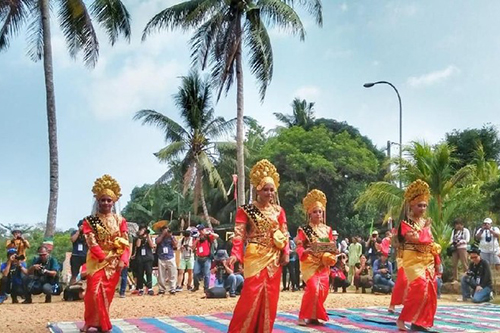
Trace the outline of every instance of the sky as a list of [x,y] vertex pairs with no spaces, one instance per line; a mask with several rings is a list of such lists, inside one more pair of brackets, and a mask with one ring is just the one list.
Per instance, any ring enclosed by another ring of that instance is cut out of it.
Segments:
[[[306,13],[300,12],[307,34],[305,42],[274,27],[269,28],[274,54],[274,74],[264,102],[260,102],[254,78],[245,70],[245,113],[255,118],[269,130],[277,125],[273,112],[291,113],[290,103],[296,96],[315,103],[316,116],[348,122],[382,149],[388,140],[399,141],[399,113],[397,97],[389,86],[381,84],[366,90],[362,83],[383,80],[393,83],[401,94],[403,110],[403,143],[419,140],[437,144],[453,129],[479,128],[488,123],[500,127],[500,81],[500,44],[498,40],[500,1],[347,1],[323,0],[324,26],[319,28]],[[74,226],[83,217],[90,213],[93,200],[91,190],[94,180],[107,172],[116,178],[122,186],[121,207],[125,206],[134,187],[153,182],[166,171],[167,166],[158,163],[153,154],[165,145],[160,131],[132,120],[134,113],[142,109],[153,109],[179,121],[178,112],[171,101],[180,83],[179,77],[188,73],[191,65],[188,41],[193,32],[157,32],[141,42],[142,29],[157,12],[181,1],[167,0],[125,1],[132,18],[132,36],[130,44],[122,40],[111,48],[103,31],[99,29],[100,57],[97,66],[91,70],[85,67],[79,57],[71,59],[54,13],[52,19],[55,92],[57,111],[60,171],[60,185],[57,226],[64,230]],[[26,55],[26,33],[22,30],[6,52],[0,52],[0,223],[34,223],[45,222],[49,195],[49,171],[47,126],[42,62],[31,62]],[[234,89],[215,106],[216,113],[229,119],[236,116],[236,99]]]

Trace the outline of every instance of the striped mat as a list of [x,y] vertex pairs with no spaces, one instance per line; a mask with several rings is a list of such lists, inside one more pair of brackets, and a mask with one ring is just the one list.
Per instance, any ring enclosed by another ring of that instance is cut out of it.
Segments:
[[[398,314],[389,314],[385,308],[375,307],[363,308],[335,309],[328,311],[330,318],[329,322],[319,326],[300,327],[296,325],[298,312],[279,312],[275,323],[273,332],[361,332],[398,332],[395,323]],[[131,319],[118,319],[112,320],[113,326],[113,333],[135,333],[146,332],[150,333],[169,332],[178,333],[176,332],[204,333],[226,332],[231,317],[231,313],[219,313],[219,314],[176,317],[141,318]],[[470,305],[460,306],[439,306],[435,319],[434,332],[500,332],[500,306],[490,304]],[[83,324],[82,322],[61,322],[48,324],[49,331],[53,333],[76,333]]]

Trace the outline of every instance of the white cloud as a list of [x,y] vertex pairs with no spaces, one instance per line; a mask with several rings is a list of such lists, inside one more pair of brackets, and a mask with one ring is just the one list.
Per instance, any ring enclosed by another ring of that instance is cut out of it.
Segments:
[[183,75],[182,71],[183,67],[173,61],[162,63],[149,59],[144,58],[136,62],[130,62],[123,67],[117,75],[98,75],[94,79],[87,97],[88,102],[92,111],[98,119],[105,120],[123,116],[129,116],[140,109],[149,108],[153,108],[165,105],[166,101],[171,99],[171,95],[178,84],[178,76]]
[[321,94],[321,89],[317,86],[302,86],[295,91],[293,95],[293,98],[297,97],[308,100],[309,101],[313,101],[318,98]]
[[342,12],[346,12],[348,10],[348,6],[347,3],[344,2],[340,7],[340,8]]
[[447,68],[429,73],[419,76],[413,76],[408,78],[407,82],[410,86],[415,87],[427,86],[435,84],[443,81],[453,76],[457,75],[461,72],[459,68],[453,65],[449,65]]

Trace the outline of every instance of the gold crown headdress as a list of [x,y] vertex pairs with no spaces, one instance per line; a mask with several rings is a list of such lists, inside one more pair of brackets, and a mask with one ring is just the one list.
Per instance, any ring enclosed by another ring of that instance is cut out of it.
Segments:
[[310,191],[303,200],[303,204],[306,211],[308,213],[313,209],[317,207],[320,207],[324,212],[325,210],[327,201],[326,196],[322,191],[315,189],[311,191]]
[[430,191],[429,186],[424,180],[418,179],[409,185],[405,191],[405,201],[412,205],[418,202],[424,201],[428,202],[430,198]]
[[265,184],[273,184],[277,190],[279,186],[280,177],[275,166],[270,162],[266,158],[256,163],[252,168],[250,172],[250,180],[252,185],[259,191],[263,188]]
[[121,196],[121,189],[119,184],[114,178],[106,174],[101,177],[96,179],[93,186],[92,190],[94,197],[98,200],[104,195],[108,195],[115,203]]

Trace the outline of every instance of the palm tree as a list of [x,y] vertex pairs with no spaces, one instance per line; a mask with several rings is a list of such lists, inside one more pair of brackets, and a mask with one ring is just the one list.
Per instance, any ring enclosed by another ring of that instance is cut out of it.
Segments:
[[266,90],[271,81],[273,72],[273,57],[270,39],[266,28],[266,24],[284,29],[304,40],[305,36],[305,30],[299,16],[294,9],[294,4],[302,6],[313,16],[317,24],[322,25],[322,9],[321,0],[189,0],[165,9],[156,15],[149,21],[144,30],[143,41],[153,30],[180,28],[184,30],[195,29],[195,33],[191,40],[193,62],[200,64],[203,70],[210,66],[213,81],[218,89],[218,100],[223,90],[227,93],[236,79],[237,87],[237,129],[236,140],[237,144],[238,204],[243,204],[245,200],[244,136],[244,110],[242,49],[245,42],[249,52],[249,63],[251,73],[256,76],[262,101],[265,96]]
[[292,115],[285,114],[281,113],[274,113],[275,117],[288,128],[295,126],[301,127],[305,129],[309,129],[313,124],[315,119],[314,112],[314,102],[309,103],[304,99],[295,98],[291,104],[292,108]]
[[[448,221],[453,210],[445,206],[446,200],[450,198],[452,191],[469,183],[474,172],[474,166],[468,165],[456,171],[452,166],[455,162],[452,156],[452,149],[445,143],[440,144],[433,147],[425,143],[414,142],[406,150],[409,156],[407,160],[397,162],[402,164],[402,177],[408,183],[420,178],[429,184],[431,194],[433,199],[429,207],[429,214],[433,219],[436,226],[433,230],[447,232],[445,226]],[[393,216],[399,216],[404,207],[404,191],[391,182],[386,181],[384,182],[377,182],[370,184],[366,190],[360,195],[355,204],[356,209],[371,206],[380,210],[386,212],[386,217]],[[388,179],[399,179],[399,174],[389,174]],[[399,172],[399,168],[397,168],[396,173]]]
[[163,114],[153,110],[139,110],[134,117],[135,120],[142,120],[142,124],[153,125],[163,130],[167,145],[155,154],[160,162],[169,163],[170,167],[165,174],[158,179],[157,183],[162,183],[169,179],[176,171],[177,164],[174,162],[180,161],[183,178],[183,192],[186,193],[189,188],[193,188],[194,204],[194,210],[196,215],[200,200],[207,223],[211,227],[211,221],[209,216],[204,194],[203,184],[207,179],[210,186],[218,188],[222,193],[226,193],[220,174],[214,166],[216,158],[216,150],[217,142],[213,141],[222,135],[230,133],[234,128],[235,119],[227,121],[222,117],[215,117],[211,102],[212,97],[210,84],[207,79],[202,80],[197,72],[193,71],[187,76],[182,77],[182,84],[174,98],[174,102],[179,109],[184,126],[181,125]]
[[[50,173],[50,194],[45,233],[45,237],[53,237],[56,226],[59,180],[59,171],[56,115],[50,23],[50,9],[56,5],[48,0],[0,0],[0,22],[4,21],[0,29],[0,51],[7,49],[10,43],[10,39],[19,31],[26,22],[30,20],[28,41],[29,45],[28,55],[35,61],[43,60],[45,81],[49,147]],[[92,23],[91,16],[105,29],[112,45],[116,42],[119,35],[123,34],[128,41],[130,37],[130,15],[120,0],[94,0],[90,7],[90,13],[83,0],[62,0],[56,4],[59,10],[60,26],[65,36],[71,57],[76,57],[79,51],[83,51],[83,60],[87,66],[94,67],[97,61],[99,52],[98,40]]]

